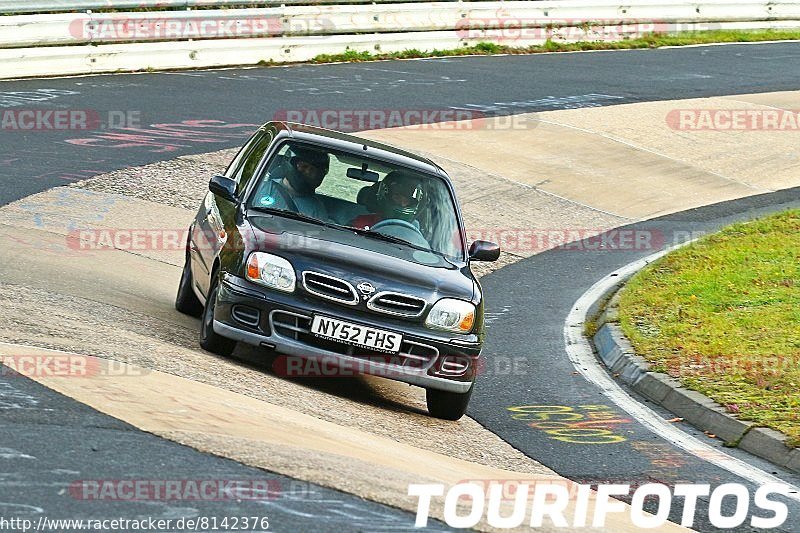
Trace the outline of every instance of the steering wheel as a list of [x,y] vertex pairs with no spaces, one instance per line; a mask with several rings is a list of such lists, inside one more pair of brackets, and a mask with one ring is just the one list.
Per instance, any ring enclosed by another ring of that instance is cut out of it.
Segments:
[[412,223],[404,220],[398,219],[386,219],[379,222],[370,227],[370,230],[376,230],[390,226],[397,226],[412,230],[422,236],[420,229]]
[[418,227],[412,223],[399,219],[386,219],[375,224],[369,229],[385,235],[396,237],[408,242],[416,246],[427,248],[431,246]]

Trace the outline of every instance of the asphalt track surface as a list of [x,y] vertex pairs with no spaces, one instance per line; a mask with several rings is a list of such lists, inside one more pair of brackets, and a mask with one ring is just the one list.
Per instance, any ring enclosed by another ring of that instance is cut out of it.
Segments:
[[[107,171],[241,144],[255,125],[291,109],[425,109],[470,108],[486,114],[507,114],[587,106],[797,89],[800,84],[800,44],[781,43],[576,54],[466,58],[312,66],[11,81],[0,84],[0,109],[89,109],[104,121],[111,110],[134,116],[137,127],[91,131],[0,131],[0,205],[46,189]],[[638,484],[649,481],[711,483],[738,481],[732,474],[686,454],[626,417],[592,385],[575,375],[564,351],[563,325],[571,305],[590,285],[611,271],[652,251],[583,252],[558,250],[535,256],[483,278],[493,314],[486,356],[521,361],[510,369],[489,366],[472,402],[470,415],[519,449],[569,478],[589,482],[621,482]],[[51,489],[68,478],[107,479],[115,469],[119,477],[162,478],[171,470],[183,479],[209,472],[247,479],[264,472],[194,452],[137,431],[23,379],[5,376],[0,377],[0,401],[14,403],[27,396],[31,409],[1,409],[3,444],[9,457],[20,454],[36,457],[35,468],[25,468],[26,460],[17,458],[18,470],[4,468],[0,492],[0,508],[35,504],[64,517],[111,515],[109,508],[56,495]],[[588,417],[591,411],[613,414],[622,443],[584,444],[560,441],[511,417],[509,406],[552,405]],[[710,231],[725,223],[798,203],[800,191],[792,190],[685,212],[641,225],[662,232],[669,244],[673,231]],[[369,513],[384,515],[387,527],[400,527],[403,520],[410,524],[411,515],[325,490],[320,499],[345,502],[374,529],[383,523]],[[322,524],[318,516],[330,503],[270,513],[274,524]],[[796,484],[797,479],[737,450],[728,452]],[[330,527],[362,530],[366,524],[348,516]],[[798,528],[800,509],[793,503],[784,530]],[[199,511],[230,516],[229,507],[205,503]],[[154,515],[154,508],[125,508],[125,516]],[[695,528],[710,530],[701,504]],[[255,511],[262,508],[244,501],[242,510]],[[161,513],[181,513],[165,504]]]
[[[412,514],[336,491],[243,465],[233,461],[202,453],[144,432],[54,392],[28,379],[5,372],[0,378],[0,516],[7,520],[13,518],[32,520],[35,525],[42,515],[51,520],[172,519],[171,531],[193,530],[193,527],[179,527],[177,520],[184,518],[216,518],[219,525],[228,517],[228,530],[233,531],[234,520],[239,520],[239,531],[244,523],[241,517],[257,517],[259,526],[245,529],[249,531],[262,531],[260,519],[267,516],[269,527],[262,530],[289,532],[307,530],[312,526],[319,531],[408,531],[413,529],[414,518]],[[116,484],[116,480],[164,482],[163,494],[169,482],[185,495],[204,482],[214,482],[212,490],[220,495],[216,499],[159,497],[153,484],[153,498],[132,501],[132,487]],[[448,531],[447,526],[433,520],[430,525],[435,531]],[[72,531],[78,528],[52,526],[41,531]],[[242,487],[241,492],[224,492],[225,483],[229,487]],[[95,490],[101,483],[110,490]],[[213,529],[199,526],[200,531]]]
[[[583,106],[797,89],[800,84],[800,44],[786,43],[522,56],[450,58],[431,60],[378,62],[359,64],[313,65],[236,70],[83,77],[2,82],[0,86],[0,109],[87,110],[96,114],[101,123],[108,123],[108,111],[131,113],[139,127],[106,131],[0,131],[0,205],[46,189],[107,171],[240,144],[254,128],[282,111],[313,109],[420,109],[445,110],[455,106],[492,114],[509,114]],[[204,128],[174,125],[188,120],[219,121]],[[201,131],[205,135],[191,134],[185,130]]]

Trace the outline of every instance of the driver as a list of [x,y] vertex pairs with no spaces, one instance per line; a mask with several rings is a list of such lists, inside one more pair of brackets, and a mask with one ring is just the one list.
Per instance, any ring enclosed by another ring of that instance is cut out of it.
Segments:
[[315,192],[322,183],[329,170],[329,153],[322,151],[305,148],[294,148],[290,163],[291,167],[283,178],[275,181],[271,180],[266,184],[271,190],[258,195],[260,198],[259,203],[264,206],[291,210],[323,220],[329,219],[325,205]]
[[362,229],[367,229],[383,220],[392,219],[397,219],[414,224],[419,230],[419,223],[416,219],[422,195],[419,179],[413,175],[396,170],[389,173],[378,186],[375,201],[375,213],[360,215],[351,222],[351,226]]

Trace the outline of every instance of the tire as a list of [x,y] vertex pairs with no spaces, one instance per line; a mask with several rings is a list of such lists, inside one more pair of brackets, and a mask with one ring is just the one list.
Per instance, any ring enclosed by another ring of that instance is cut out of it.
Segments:
[[474,386],[473,384],[467,392],[463,393],[458,393],[433,389],[426,389],[426,401],[429,414],[434,417],[442,419],[455,421],[460,419],[466,412]]
[[204,307],[192,289],[192,276],[188,257],[183,268],[175,303],[175,308],[180,312],[193,317],[201,317]]
[[[213,329],[213,319],[219,287],[218,282],[212,282],[214,283],[208,297],[202,313],[200,343],[201,348],[212,353],[223,356],[230,356],[233,352],[236,346],[237,342],[217,334]],[[212,280],[216,277],[212,275]]]

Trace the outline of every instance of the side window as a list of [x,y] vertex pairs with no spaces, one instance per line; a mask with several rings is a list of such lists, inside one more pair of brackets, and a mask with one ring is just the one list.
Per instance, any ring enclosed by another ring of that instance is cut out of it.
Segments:
[[238,183],[238,192],[243,191],[254,174],[267,149],[273,141],[273,132],[269,130],[259,130],[248,142],[233,161],[226,172],[226,176],[232,179]]

